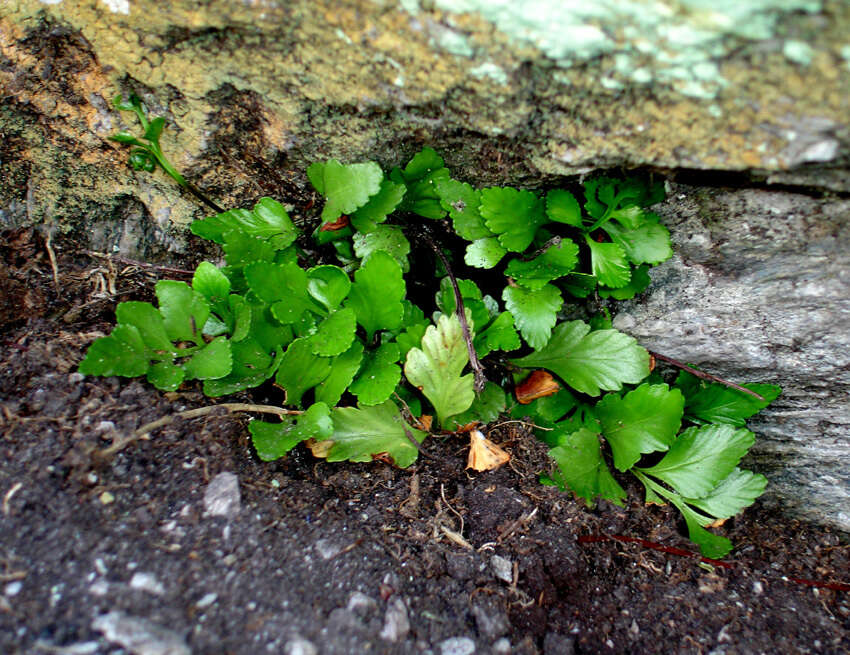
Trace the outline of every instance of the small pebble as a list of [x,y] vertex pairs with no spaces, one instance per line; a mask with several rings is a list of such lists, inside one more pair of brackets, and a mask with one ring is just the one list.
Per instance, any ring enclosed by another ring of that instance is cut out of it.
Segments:
[[206,487],[204,494],[204,509],[210,516],[222,516],[228,518],[236,517],[241,508],[241,496],[237,476],[229,472],[222,472],[215,476]]
[[511,655],[512,649],[510,641],[506,638],[501,638],[492,644],[491,650],[493,655]]
[[371,611],[377,609],[377,603],[374,599],[360,591],[355,591],[350,596],[347,604],[346,609],[360,615],[366,614]]
[[217,599],[217,593],[207,593],[196,602],[196,607],[200,609],[206,608],[212,605]]
[[493,555],[490,563],[496,578],[510,584],[513,580],[513,565],[511,561],[498,555]]
[[757,580],[753,582],[752,590],[755,595],[759,595],[763,593],[764,588],[762,582],[758,580]]
[[105,491],[100,494],[99,499],[102,504],[105,505],[111,504],[115,501],[115,497],[110,491]]
[[407,636],[410,630],[407,607],[401,598],[395,598],[390,603],[385,615],[384,624],[379,636],[383,639],[394,643],[404,640]]
[[22,587],[22,583],[19,581],[14,581],[7,584],[5,588],[4,592],[6,596],[16,596],[21,591]]
[[184,639],[174,630],[165,628],[146,619],[129,615],[118,611],[113,611],[95,618],[92,623],[92,629],[102,633],[108,641],[117,643],[135,655],[192,655]]
[[476,648],[475,642],[471,639],[467,637],[452,637],[439,643],[440,655],[471,655],[475,652]]
[[318,655],[318,648],[311,642],[301,637],[297,637],[286,642],[283,648],[283,655]]
[[328,539],[320,539],[314,544],[315,549],[324,560],[328,560],[339,554],[342,549],[342,547]]
[[165,592],[165,587],[156,578],[153,574],[142,572],[136,572],[132,577],[129,584],[132,589],[144,591],[156,595],[163,595]]

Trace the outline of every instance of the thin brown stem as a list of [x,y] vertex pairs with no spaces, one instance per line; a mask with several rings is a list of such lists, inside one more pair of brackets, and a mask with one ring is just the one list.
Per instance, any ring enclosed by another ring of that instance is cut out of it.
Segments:
[[95,453],[96,458],[104,459],[118,452],[126,446],[155,430],[166,426],[179,419],[192,419],[208,415],[222,409],[229,413],[242,412],[252,412],[284,416],[302,414],[301,410],[290,410],[276,406],[245,403],[223,403],[183,411],[168,415],[142,426],[126,437],[118,439],[110,446]]
[[446,271],[453,289],[456,302],[456,313],[461,326],[462,332],[467,349],[471,366],[474,376],[474,388],[476,393],[481,393],[486,385],[487,379],[474,347],[469,326],[467,320],[461,292],[448,260],[436,244],[428,235],[423,235],[426,241],[441,261]]
[[699,378],[718,383],[756,398],[761,401],[765,401],[765,398],[759,394],[747,388],[714,375],[699,370],[689,366],[677,360],[652,351],[647,351],[654,357],[659,360],[666,362],[691,374]]
[[194,271],[183,269],[163,266],[139,261],[119,256],[84,249],[83,253],[92,257],[114,261],[128,265],[143,268],[153,269],[164,272],[179,275],[190,276],[194,275]]

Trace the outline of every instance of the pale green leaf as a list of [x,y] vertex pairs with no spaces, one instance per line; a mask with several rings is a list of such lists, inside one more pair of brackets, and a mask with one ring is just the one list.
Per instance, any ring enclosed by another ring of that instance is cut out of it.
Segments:
[[307,270],[307,290],[309,294],[329,311],[335,310],[347,296],[351,288],[351,281],[343,269],[337,266],[329,265],[320,265]]
[[634,229],[626,229],[612,221],[608,221],[603,227],[614,243],[618,244],[632,263],[637,264],[646,263],[656,265],[670,258],[673,253],[669,233],[666,227],[659,223],[651,222],[644,222]]
[[367,203],[369,199],[380,191],[383,173],[377,163],[369,162],[344,165],[334,158],[323,163],[314,163],[308,169],[308,177],[313,185],[326,199],[322,214],[322,222],[334,222],[341,214],[350,214]]
[[133,325],[117,325],[109,336],[97,339],[90,346],[85,357],[79,365],[79,372],[85,375],[137,377],[146,373],[150,364],[149,357],[139,330]]
[[255,204],[253,211],[238,209],[230,210],[208,218],[194,221],[190,226],[190,230],[198,236],[222,244],[233,240],[231,236],[237,234],[264,242],[273,250],[282,250],[294,242],[298,231],[282,205],[276,200],[266,197]]
[[754,442],[754,434],[747,429],[737,429],[729,425],[709,425],[697,428],[693,427],[682,432],[659,463],[652,467],[638,469],[644,473],[657,478],[668,484],[684,497],[697,499],[709,495],[714,488],[732,472]]
[[404,421],[396,405],[389,400],[379,405],[358,408],[346,407],[333,409],[331,414],[334,429],[329,438],[333,443],[327,454],[327,460],[331,462],[347,460],[357,462],[371,462],[375,456],[386,454],[393,459],[397,467],[405,468],[413,463],[418,457],[418,449],[407,436],[408,434],[420,444],[428,434],[407,425]]
[[338,403],[342,395],[352,382],[361,365],[364,349],[363,344],[356,340],[349,349],[332,360],[330,373],[315,389],[315,398],[317,402],[323,402],[332,407]]
[[634,466],[643,454],[658,451],[666,451],[673,442],[680,427],[683,413],[684,398],[678,389],[671,390],[666,384],[651,385],[643,384],[622,397],[609,393],[596,404],[594,411],[602,427],[603,435],[611,447],[616,468],[622,472]]
[[508,251],[499,243],[498,237],[488,237],[475,240],[467,246],[464,259],[466,264],[473,267],[487,269],[495,267]]
[[752,504],[764,491],[768,480],[762,475],[735,467],[731,474],[719,483],[707,496],[700,498],[685,498],[685,501],[713,517],[719,519],[730,518]]
[[392,225],[380,225],[367,234],[358,233],[353,236],[354,251],[358,258],[364,259],[377,250],[383,250],[392,256],[400,265],[404,273],[410,269],[407,257],[411,249],[410,244],[400,227]]
[[187,379],[198,379],[202,380],[222,378],[226,376],[231,372],[232,364],[231,343],[223,336],[210,341],[202,348],[190,356],[182,365],[186,373]]
[[643,380],[649,373],[649,356],[646,350],[638,345],[634,338],[614,330],[600,330],[588,333],[591,327],[582,321],[572,321],[559,324],[555,329],[547,345],[538,351],[520,359],[511,360],[512,364],[525,368],[544,368],[554,373],[574,389],[592,396],[599,395],[600,390],[620,390],[625,383],[635,384]]
[[557,447],[551,449],[549,453],[558,466],[558,471],[553,474],[552,479],[563,490],[568,487],[575,495],[584,499],[588,507],[593,507],[596,498],[601,497],[623,507],[626,493],[612,476],[602,456],[598,435],[593,431],[584,428],[563,437]]
[[402,201],[407,188],[402,184],[398,184],[384,178],[377,194],[371,197],[365,205],[355,211],[350,217],[351,224],[358,232],[367,233],[375,229],[377,224],[384,222],[389,214],[396,210]]
[[598,293],[601,298],[613,298],[617,300],[627,300],[642,292],[649,286],[652,281],[648,272],[650,266],[645,264],[634,268],[631,272],[631,277],[629,283],[622,287],[613,289],[602,286],[598,288]]
[[507,250],[513,252],[522,252],[531,244],[539,226],[546,222],[543,201],[532,192],[524,190],[520,191],[510,187],[491,187],[481,190],[481,203],[479,211],[488,229],[497,235],[500,244]]
[[581,210],[577,201],[573,195],[565,190],[557,189],[548,192],[546,199],[546,211],[548,218],[552,221],[569,225],[580,228],[582,227]]
[[578,262],[578,246],[570,240],[565,238],[550,246],[538,256],[528,261],[517,259],[510,261],[505,271],[506,275],[512,278],[519,284],[533,291],[542,288],[546,283],[569,274],[575,267]]
[[400,357],[399,345],[391,342],[382,344],[373,352],[367,353],[357,377],[348,389],[357,396],[359,405],[364,406],[376,405],[388,400],[401,379],[401,368],[397,363]]
[[313,347],[309,337],[295,339],[290,343],[284,355],[276,376],[276,381],[279,386],[283,387],[286,393],[286,404],[300,406],[303,394],[326,379],[331,372],[332,362],[330,358],[315,355],[312,351]]
[[420,348],[412,348],[407,355],[404,371],[409,382],[420,389],[433,406],[437,414],[440,425],[445,425],[446,418],[467,410],[474,400],[473,377],[470,373],[462,377],[461,373],[468,361],[468,353],[459,320],[455,314],[449,315],[443,314],[438,321],[437,326],[429,326],[426,331]]
[[392,330],[400,327],[404,312],[402,302],[406,291],[401,268],[397,261],[389,254],[382,250],[378,250],[365,260],[355,274],[355,280],[348,297],[347,305],[355,311],[358,323],[366,329],[367,340],[371,340],[375,332],[382,329]]
[[208,301],[211,306],[215,308],[217,304],[227,301],[230,294],[231,286],[230,281],[219,268],[208,262],[204,261],[199,264],[194,274],[192,282],[192,288],[203,296]]
[[502,298],[508,311],[512,314],[516,325],[526,342],[533,348],[538,350],[544,347],[549,340],[553,328],[557,320],[557,314],[563,303],[560,292],[557,288],[549,283],[534,291],[518,287],[507,286],[503,291]]
[[436,187],[442,206],[449,214],[452,219],[455,233],[469,241],[473,241],[490,237],[495,235],[486,227],[483,217],[479,214],[480,198],[480,192],[469,185],[450,178],[443,178],[437,182]]
[[265,461],[272,461],[283,457],[300,442],[310,438],[320,440],[328,438],[333,432],[333,424],[328,406],[324,403],[318,402],[311,405],[302,415],[282,416],[280,423],[269,423],[256,420],[251,422],[248,427],[252,437],[252,442],[259,458]]
[[329,357],[337,356],[349,349],[355,338],[356,324],[356,318],[353,310],[349,308],[343,308],[333,312],[319,324],[316,332],[310,338],[314,354]]
[[623,250],[620,246],[614,243],[600,243],[586,235],[585,239],[591,253],[591,266],[592,274],[598,279],[600,283],[612,288],[622,287],[628,284],[631,278],[630,267]]

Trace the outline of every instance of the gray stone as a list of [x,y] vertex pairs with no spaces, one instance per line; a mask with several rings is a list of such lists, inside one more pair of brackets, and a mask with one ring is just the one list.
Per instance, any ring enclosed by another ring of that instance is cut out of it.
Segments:
[[651,350],[698,366],[731,381],[775,383],[783,387],[783,394],[749,424],[758,437],[746,465],[769,476],[766,502],[778,504],[807,519],[850,531],[850,340],[850,200],[819,198],[787,192],[751,189],[729,190],[673,186],[670,201],[658,208],[674,242],[674,258],[650,272],[654,281],[645,297],[619,305],[614,324]]
[[543,655],[572,655],[575,650],[574,639],[558,633],[550,632],[544,637],[543,651]]
[[509,583],[513,582],[513,565],[511,561],[499,555],[493,555],[490,562],[493,571],[496,577],[504,582]]
[[220,516],[233,519],[238,514],[241,508],[241,496],[237,476],[229,472],[223,472],[216,475],[210,482],[204,492],[204,509],[210,516]]
[[359,591],[355,591],[350,596],[347,603],[346,609],[355,613],[362,617],[377,609],[377,601],[371,597]]
[[300,637],[296,637],[287,641],[284,645],[283,652],[284,655],[318,655],[318,649],[313,643],[306,639]]
[[480,636],[487,639],[495,639],[507,634],[510,629],[510,623],[507,614],[503,605],[499,600],[487,598],[474,602],[471,608],[471,612],[475,620],[477,630]]
[[152,574],[144,572],[135,572],[132,577],[129,584],[132,589],[139,590],[156,595],[162,595],[166,592],[163,584]]
[[465,637],[452,637],[439,643],[440,655],[472,655],[476,650],[476,644],[471,638]]
[[391,600],[385,614],[384,623],[383,627],[379,635],[382,639],[392,642],[400,642],[406,638],[410,630],[410,626],[407,607],[402,599],[396,597]]
[[102,633],[108,641],[116,643],[127,649],[134,655],[191,655],[191,651],[183,638],[176,632],[158,625],[144,618],[132,616],[118,611],[113,611],[95,618],[92,624],[92,629]]

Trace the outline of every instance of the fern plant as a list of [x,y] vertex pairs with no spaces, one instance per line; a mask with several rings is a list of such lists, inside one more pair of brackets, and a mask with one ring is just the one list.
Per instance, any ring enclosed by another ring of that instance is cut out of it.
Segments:
[[[683,513],[691,537],[708,557],[720,557],[731,549],[730,541],[704,528],[747,507],[764,490],[765,478],[737,467],[754,440],[743,421],[778,395],[780,389],[766,384],[750,388],[761,400],[683,373],[671,387],[650,370],[650,353],[603,318],[593,324],[561,318],[565,298],[631,298],[649,285],[648,268],[672,256],[668,231],[647,207],[663,199],[663,186],[638,178],[594,178],[584,183],[582,205],[570,190],[556,189],[543,193],[506,187],[475,188],[453,178],[436,152],[426,147],[404,167],[386,173],[374,162],[343,164],[333,159],[310,165],[306,176],[324,200],[320,224],[309,237],[300,232],[279,202],[264,197],[253,208],[225,211],[191,224],[193,234],[221,245],[225,265],[199,264],[191,283],[164,280],[155,285],[158,307],[137,301],[118,304],[114,332],[94,342],[78,370],[89,375],[145,376],[158,389],[171,392],[190,380],[200,380],[205,394],[217,398],[274,382],[293,411],[276,422],[253,420],[248,426],[259,458],[274,461],[305,440],[315,455],[331,461],[390,460],[402,468],[414,463],[429,432],[423,414],[436,416],[434,427],[449,431],[470,423],[487,423],[506,413],[531,421],[550,448],[555,470],[543,481],[570,490],[591,505],[600,497],[621,505],[626,494],[608,466],[633,474],[645,485],[647,502],[670,502]],[[321,263],[307,266],[304,254]]]

